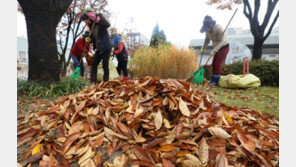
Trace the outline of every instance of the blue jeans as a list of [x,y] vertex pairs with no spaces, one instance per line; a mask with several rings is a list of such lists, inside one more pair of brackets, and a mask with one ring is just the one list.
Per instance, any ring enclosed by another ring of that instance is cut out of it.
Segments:
[[70,55],[73,61],[74,65],[74,72],[77,66],[81,66],[80,67],[80,76],[84,77],[84,67],[83,60],[81,60],[80,65],[79,64],[79,62],[76,56],[74,55]]

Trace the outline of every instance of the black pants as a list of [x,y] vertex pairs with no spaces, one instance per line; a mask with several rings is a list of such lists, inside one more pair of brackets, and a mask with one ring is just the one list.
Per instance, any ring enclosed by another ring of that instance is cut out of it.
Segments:
[[119,75],[121,75],[121,71],[123,71],[124,75],[124,77],[127,77],[128,75],[127,67],[128,61],[126,60],[124,61],[118,61],[117,71]]
[[112,49],[108,49],[104,51],[105,52],[99,53],[98,51],[96,52],[92,63],[91,76],[91,81],[92,83],[96,83],[97,81],[97,68],[99,64],[101,61],[102,59],[103,61],[103,68],[104,72],[103,79],[104,81],[108,81],[109,79],[109,61],[111,50]]

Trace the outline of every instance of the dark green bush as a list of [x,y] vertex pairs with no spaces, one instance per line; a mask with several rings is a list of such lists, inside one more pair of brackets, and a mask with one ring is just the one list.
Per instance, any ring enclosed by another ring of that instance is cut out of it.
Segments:
[[63,79],[59,82],[55,83],[50,83],[50,84],[43,82],[38,82],[22,80],[17,80],[17,92],[18,96],[37,97],[43,98],[54,97],[62,96],[78,92],[86,86],[90,86],[91,84],[87,81],[83,79],[79,78],[65,78],[67,79]]
[[[267,61],[261,60],[263,61],[250,61],[249,64],[249,73],[253,74],[258,77],[260,78],[261,82],[262,85],[266,85],[279,86],[279,60]],[[223,69],[222,75],[226,75],[231,74],[239,75],[243,74],[243,63],[241,62],[231,64],[222,66],[222,71]],[[211,70],[211,66],[206,66],[205,78],[209,80],[211,77],[212,72]]]

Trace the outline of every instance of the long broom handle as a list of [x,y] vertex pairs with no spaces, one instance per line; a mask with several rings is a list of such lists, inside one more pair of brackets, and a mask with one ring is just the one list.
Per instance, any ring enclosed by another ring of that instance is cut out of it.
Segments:
[[[229,21],[223,32],[222,36],[223,36],[227,29],[233,19],[233,18],[238,10],[238,8],[237,8]],[[205,65],[206,66],[208,62],[213,55],[211,55],[208,59]]]
[[[201,56],[199,64],[198,69],[199,70],[201,65],[202,59],[204,52],[203,53],[202,51]],[[206,39],[205,38],[202,50],[206,49],[205,48]]]
[[[83,57],[84,53],[86,49],[87,44],[88,45],[87,41],[86,43],[83,50],[82,54],[82,58],[80,59],[79,64],[80,64]],[[89,34],[88,37],[90,37],[94,27],[95,24],[95,20],[92,26]],[[98,18],[94,19],[96,20]]]

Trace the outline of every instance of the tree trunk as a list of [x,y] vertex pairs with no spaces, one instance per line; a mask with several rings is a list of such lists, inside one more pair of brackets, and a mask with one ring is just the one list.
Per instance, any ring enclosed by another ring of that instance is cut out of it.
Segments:
[[[58,56],[57,56],[56,33],[56,29],[57,23],[55,23],[55,19],[50,16],[47,17],[47,19],[41,19],[42,15],[36,18],[29,16],[26,18],[27,28],[29,47],[29,80],[40,81],[45,81],[50,82],[55,81],[59,81],[60,77],[59,76],[60,72]],[[46,15],[41,14],[44,16]]]
[[264,41],[263,39],[258,38],[254,38],[254,44],[253,53],[252,60],[260,60],[262,56],[262,48]]
[[29,55],[29,71],[28,80],[40,81],[51,82],[60,80],[60,67],[57,53],[56,34],[56,27],[59,21],[66,10],[71,4],[72,0],[18,0],[24,12],[27,27],[27,31],[29,47],[28,51]]

